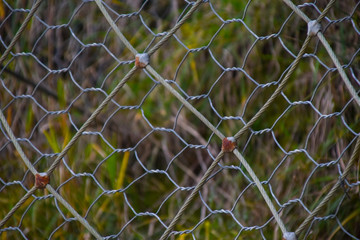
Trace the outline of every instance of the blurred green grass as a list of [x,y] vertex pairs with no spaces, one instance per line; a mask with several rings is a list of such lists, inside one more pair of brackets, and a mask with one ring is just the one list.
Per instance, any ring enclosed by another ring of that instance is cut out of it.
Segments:
[[[172,192],[177,188],[163,173],[145,173],[153,169],[166,170],[179,186],[190,187],[197,182],[211,162],[210,153],[216,155],[221,144],[204,125],[173,96],[144,73],[139,73],[129,81],[114,99],[119,105],[141,108],[115,111],[115,105],[111,103],[89,128],[103,135],[83,135],[65,157],[67,165],[61,164],[51,180],[62,196],[104,236],[118,233],[125,226],[119,237],[123,239],[158,239],[165,229],[154,216],[136,216],[135,212],[153,212],[168,224],[183,203],[189,191]],[[249,121],[274,91],[275,86],[260,88],[251,79],[260,84],[277,82],[294,58],[281,45],[280,39],[293,54],[298,52],[305,38],[306,25],[294,15],[282,26],[291,12],[282,2],[264,1],[251,1],[246,11],[247,2],[229,0],[210,3],[224,20],[239,18],[259,37],[279,32],[279,37],[258,41],[241,22],[235,22],[224,25],[206,2],[175,34],[188,49],[208,46],[215,59],[224,67],[243,67],[246,74],[236,71],[224,73],[207,51],[189,52],[173,38],[152,56],[151,65],[167,79],[173,79],[189,97],[208,93],[210,97],[189,101],[216,126],[220,120],[214,109],[222,116],[240,116]],[[83,43],[101,42],[120,60],[132,60],[133,56],[120,43],[93,2],[85,2],[68,27],[50,30],[42,36],[46,27],[34,19],[15,48],[16,52],[31,52],[51,70],[70,66],[70,72],[50,74],[32,57],[16,57],[6,68],[34,81],[56,93],[55,98],[22,82],[9,73],[1,72],[4,85],[15,95],[31,94],[37,103],[28,99],[13,98],[2,85],[0,95],[1,106],[17,136],[28,138],[34,146],[21,142],[25,152],[39,170],[46,171],[55,157],[42,155],[59,153],[78,129],[105,97],[99,92],[82,92],[72,81],[84,88],[99,87],[108,94],[132,66],[118,65],[102,46],[84,48],[72,37],[70,28]],[[343,167],[350,157],[352,147],[344,151],[354,137],[338,116],[322,119],[316,126],[319,116],[310,105],[289,106],[283,96],[279,98],[251,128],[256,131],[271,127],[274,134],[266,133],[255,135],[247,132],[239,142],[239,147],[261,180],[268,180],[277,199],[283,204],[304,194],[301,199],[309,209],[313,209],[336,181],[338,176],[337,166]],[[217,168],[218,172],[201,191],[203,199],[197,198],[176,227],[177,231],[192,230],[196,239],[281,239],[281,234],[274,221],[266,223],[272,216],[256,188],[250,186],[240,172]],[[323,115],[341,111],[350,98],[337,73],[329,73],[315,58],[304,58],[283,92],[292,101],[310,101]],[[64,207],[56,205],[54,199],[30,198],[5,226],[19,226],[26,236],[36,239],[47,238],[53,233],[52,239],[90,239],[84,227],[75,221],[65,222],[60,212],[67,218],[73,217]],[[187,5],[183,2],[158,1],[146,4],[141,12],[144,21],[155,34],[168,30]],[[358,188],[353,186],[341,203],[342,191],[329,203],[322,216],[337,212],[337,217],[351,233],[359,237]],[[325,34],[343,64],[348,63],[359,46],[358,36],[348,21],[331,24]],[[0,176],[3,182],[20,181],[29,189],[32,185],[32,178],[21,163],[15,150],[2,135]],[[137,16],[121,19],[116,23],[136,49],[142,52],[154,39]],[[68,23],[77,4],[49,1],[38,10],[40,18],[53,25]],[[313,223],[309,239],[342,239],[347,237],[334,219]],[[0,219],[4,216],[24,193],[20,186],[1,184],[0,199]],[[294,230],[308,214],[298,202],[283,209],[281,216],[288,229]],[[12,16],[1,26],[0,33],[8,44],[24,18],[24,13],[12,13],[5,7],[5,13]],[[279,145],[287,151],[306,147],[308,153],[319,163],[334,161],[345,151],[338,165],[319,169],[310,177],[315,166],[306,154],[298,153],[286,157]],[[359,110],[352,102],[341,115],[354,131],[359,131]],[[188,143],[206,145],[208,150],[197,150],[187,146],[174,134],[161,132],[152,133],[144,139],[152,130],[147,121],[155,127],[174,128],[177,134]],[[234,135],[244,124],[238,120],[223,120],[218,129],[227,135]],[[338,2],[329,14],[334,19],[350,15],[355,5]],[[128,1],[106,1],[115,11],[129,13],[138,9],[137,5]],[[325,64],[333,66],[325,50],[313,40],[308,51],[315,54]],[[229,214],[220,213],[212,214],[205,206],[204,201],[211,210],[230,209],[241,224],[261,228],[239,232],[241,228]],[[235,158],[227,156],[220,162],[224,166],[238,166],[245,171]],[[0,234],[1,239],[20,238],[19,231],[5,231]],[[52,116],[42,110],[38,104],[49,110],[69,110],[67,113]],[[356,54],[350,67],[359,75],[359,58]],[[171,237],[177,239],[193,239],[192,233]],[[349,177],[350,182],[357,182],[357,167]],[[107,190],[122,190],[111,194],[104,194],[97,183]],[[136,151],[116,152],[114,148],[126,149],[137,146]],[[30,5],[19,1],[11,3],[18,8]],[[311,17],[317,16],[312,8],[304,8]],[[90,173],[94,176],[74,177],[72,171],[76,174]],[[360,15],[355,11],[351,18],[356,23]],[[35,196],[47,195],[46,191]],[[80,55],[71,63],[80,50]],[[209,98],[214,108],[210,107]]]

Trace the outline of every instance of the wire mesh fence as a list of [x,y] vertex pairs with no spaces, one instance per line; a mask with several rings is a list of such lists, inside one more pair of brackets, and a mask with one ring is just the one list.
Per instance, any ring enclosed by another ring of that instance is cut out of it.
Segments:
[[360,239],[359,165],[360,69],[360,1],[297,1],[295,6],[291,1],[120,1],[116,0],[50,1],[0,1],[0,47],[2,54],[0,61],[0,239],[283,239]]

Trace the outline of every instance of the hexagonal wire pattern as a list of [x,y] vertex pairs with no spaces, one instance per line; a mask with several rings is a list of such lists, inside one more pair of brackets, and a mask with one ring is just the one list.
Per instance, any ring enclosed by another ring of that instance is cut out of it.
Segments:
[[[58,3],[38,0],[39,8],[32,8],[32,3],[3,1],[0,6],[0,35],[2,54],[0,77],[0,107],[2,116],[0,146],[1,167],[0,176],[1,223],[0,236],[7,238],[33,238],[162,239],[248,239],[290,239],[294,231],[298,238],[360,238],[359,229],[355,228],[359,207],[358,194],[360,182],[358,156],[359,83],[360,2],[354,3],[316,1],[295,6],[291,2],[255,1],[226,2],[218,1],[62,1]],[[307,19],[304,13],[313,20],[319,18],[322,30],[311,38],[307,36]],[[225,136],[235,136],[236,148],[225,152],[221,144]],[[150,57],[150,64],[134,64],[138,51]],[[39,179],[50,177],[50,182],[43,191],[41,181],[34,186],[35,176]],[[335,57],[325,43],[326,39],[334,49]],[[336,64],[337,57],[343,65]]]

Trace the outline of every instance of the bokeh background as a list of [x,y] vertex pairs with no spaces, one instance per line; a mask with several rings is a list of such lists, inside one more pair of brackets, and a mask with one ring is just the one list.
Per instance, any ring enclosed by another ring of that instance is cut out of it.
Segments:
[[[175,97],[146,71],[137,71],[69,151],[53,174],[50,183],[80,215],[84,217],[103,237],[125,239],[158,239],[192,190],[221,149],[221,140]],[[61,1],[49,0],[43,2],[9,56],[0,68],[0,106],[26,155],[39,172],[46,171],[67,143],[97,107],[134,65],[134,56],[119,40],[94,1]],[[233,136],[253,117],[275,90],[293,62],[306,37],[308,25],[281,1],[225,1],[205,1],[169,40],[151,56],[151,66],[203,115],[226,136]],[[349,93],[326,50],[315,36],[283,92],[256,122],[238,141],[238,148],[259,178],[288,229],[293,232],[318,204],[336,182],[350,159],[360,127],[359,123],[360,109]],[[282,234],[258,190],[241,164],[232,154],[226,154],[176,227],[171,239],[281,239]],[[138,52],[146,51],[156,44],[190,8],[194,2],[157,0],[152,1],[106,0],[104,4],[119,29]],[[10,219],[0,231],[0,239],[92,239],[86,229],[46,190],[38,190]],[[359,163],[358,159],[346,181],[301,237],[309,239],[360,239]],[[322,22],[323,31],[356,91],[360,91],[360,1],[336,1]],[[16,203],[33,185],[34,180],[1,126],[0,131],[0,220],[4,217]],[[0,4],[0,50],[4,52],[31,8],[33,1],[3,0]],[[312,19],[316,19],[329,1],[292,1]]]

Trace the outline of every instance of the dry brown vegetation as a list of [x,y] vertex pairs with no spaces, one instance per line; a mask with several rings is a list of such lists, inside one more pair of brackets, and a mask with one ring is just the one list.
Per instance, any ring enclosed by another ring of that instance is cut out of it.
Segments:
[[[178,100],[148,73],[139,70],[126,84],[69,151],[49,182],[102,236],[124,239],[158,239],[165,229],[158,219],[168,224],[220,150],[221,140]],[[26,154],[38,171],[46,171],[58,154],[97,107],[133,66],[134,56],[119,40],[93,1],[49,1],[44,2],[0,70],[0,106]],[[151,65],[202,114],[226,136],[234,135],[249,121],[273,93],[300,49],[306,36],[306,23],[281,1],[241,1],[228,0],[205,2],[168,42],[151,56]],[[353,100],[322,44],[315,37],[283,92],[252,127],[239,139],[238,148],[254,170],[278,209],[282,207],[280,215],[289,231],[294,231],[308,215],[306,209],[313,210],[338,179],[350,158],[359,132],[360,109]],[[175,231],[186,231],[171,239],[281,239],[281,232],[256,187],[250,183],[248,173],[233,155],[227,154],[176,227]],[[0,231],[0,239],[18,239],[22,237],[32,239],[90,239],[89,233],[67,210],[45,191],[38,191],[14,215]],[[146,51],[160,39],[190,7],[188,1],[129,1],[107,0],[110,12],[118,27],[138,52]],[[316,239],[349,239],[352,235],[360,239],[359,161],[344,184],[301,238]],[[337,1],[322,23],[324,34],[342,64],[355,89],[359,92],[360,62],[360,7],[358,1]],[[33,179],[1,127],[0,136],[0,220],[33,185]],[[31,8],[32,1],[2,1],[0,15],[1,53],[8,45],[27,14],[22,10]],[[297,4],[308,3],[301,8],[311,19],[315,19],[328,1],[293,1]],[[221,20],[237,19],[225,24]],[[13,231],[6,227],[19,227]],[[188,50],[203,47],[197,51]]]

